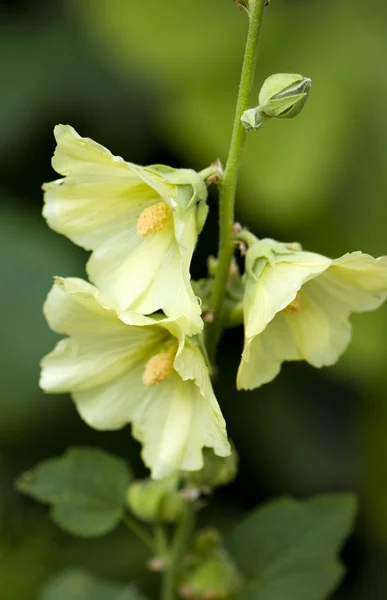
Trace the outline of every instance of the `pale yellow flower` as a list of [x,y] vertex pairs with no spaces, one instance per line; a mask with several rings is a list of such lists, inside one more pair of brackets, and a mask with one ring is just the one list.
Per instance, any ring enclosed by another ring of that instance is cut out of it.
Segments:
[[246,284],[244,306],[245,343],[237,378],[237,389],[253,389],[274,379],[280,370],[282,362],[304,360],[316,367],[329,366],[335,364],[349,344],[351,337],[351,325],[349,319],[350,313],[370,311],[379,307],[387,297],[387,257],[376,258],[360,252],[354,252],[333,260],[318,254],[302,251],[293,245],[288,245],[265,239],[251,246],[246,255]]
[[44,204],[43,214],[51,228],[67,236],[75,243],[93,252],[87,266],[89,278],[109,299],[109,303],[119,310],[129,309],[140,314],[149,314],[162,309],[168,317],[179,319],[188,336],[202,330],[201,310],[191,286],[189,269],[197,238],[198,220],[205,214],[206,186],[199,174],[189,169],[174,169],[160,165],[141,167],[124,161],[121,157],[113,156],[106,148],[87,138],[81,138],[71,126],[58,125],[54,131],[57,143],[52,163],[54,168],[63,178],[44,185]]
[[202,448],[211,447],[218,456],[227,456],[230,452],[224,420],[213,392],[206,363],[195,338],[186,338],[179,324],[170,318],[157,320],[129,311],[119,313],[106,305],[96,288],[83,280],[74,278],[57,278],[45,304],[44,311],[50,327],[55,331],[69,336],[59,342],[54,350],[43,359],[40,385],[45,391],[55,393],[70,392],[81,416],[92,428],[103,430],[116,430],[131,422],[133,435],[143,446],[142,455],[154,478],[163,478],[179,469],[196,471],[203,466]]

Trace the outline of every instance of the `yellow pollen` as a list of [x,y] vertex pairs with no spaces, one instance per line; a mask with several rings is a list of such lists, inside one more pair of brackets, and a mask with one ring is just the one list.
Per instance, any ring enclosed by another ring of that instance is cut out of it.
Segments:
[[174,346],[168,350],[162,351],[150,358],[146,365],[142,379],[144,384],[148,386],[153,386],[167,379],[174,371],[174,360],[176,353],[176,347]]
[[298,292],[295,298],[284,310],[287,314],[291,314],[297,312],[301,309],[301,301],[299,293]]
[[137,234],[145,237],[146,236],[153,235],[161,231],[166,225],[170,215],[171,211],[170,207],[163,201],[161,201],[153,205],[144,209],[139,216],[137,223]]

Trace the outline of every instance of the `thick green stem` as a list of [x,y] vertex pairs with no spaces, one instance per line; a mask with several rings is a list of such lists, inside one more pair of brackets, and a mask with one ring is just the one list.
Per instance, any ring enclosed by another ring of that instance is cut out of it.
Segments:
[[177,579],[184,556],[193,528],[194,514],[191,502],[187,502],[176,528],[168,563],[166,570],[163,574],[161,592],[161,600],[175,600],[176,594]]
[[246,132],[241,122],[241,116],[249,107],[253,87],[258,47],[262,26],[263,16],[266,0],[250,0],[249,25],[234,123],[228,157],[220,193],[219,204],[220,215],[219,220],[220,230],[218,260],[218,265],[215,280],[212,307],[214,315],[214,320],[209,326],[207,340],[210,359],[214,361],[215,351],[223,330],[223,306],[231,262],[233,254],[233,236],[235,196],[240,165],[246,136]]

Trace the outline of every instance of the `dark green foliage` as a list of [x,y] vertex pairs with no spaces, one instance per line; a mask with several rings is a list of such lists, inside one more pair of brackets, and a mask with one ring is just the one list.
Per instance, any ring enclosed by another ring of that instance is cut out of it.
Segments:
[[24,473],[18,480],[16,484],[18,490],[31,496],[40,501],[51,505],[50,515],[54,522],[63,529],[75,535],[85,537],[103,535],[113,530],[121,520],[124,510],[125,494],[131,479],[131,474],[126,463],[122,460],[100,449],[84,448],[72,448],[59,458],[50,459],[39,464],[34,470]]

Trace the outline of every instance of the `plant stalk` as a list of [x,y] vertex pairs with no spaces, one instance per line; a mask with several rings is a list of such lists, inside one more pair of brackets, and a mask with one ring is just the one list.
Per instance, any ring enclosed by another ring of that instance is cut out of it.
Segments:
[[263,17],[266,0],[250,0],[249,7],[249,24],[242,70],[233,128],[227,161],[219,198],[219,240],[218,263],[215,279],[212,303],[212,309],[214,316],[214,320],[208,327],[207,343],[210,360],[214,361],[217,345],[220,339],[224,327],[223,314],[223,308],[232,257],[234,249],[233,244],[233,233],[236,189],[241,160],[246,137],[246,131],[241,122],[242,113],[249,108],[253,87],[258,47],[262,29]]
[[152,537],[144,527],[129,515],[128,514],[123,517],[123,521],[125,524],[139,540],[141,540],[151,553],[153,554],[154,550],[154,546]]
[[179,521],[177,524],[174,537],[172,543],[168,564],[162,578],[161,596],[161,600],[175,600],[176,596],[177,577],[180,571],[181,564],[193,529],[194,515],[193,508],[191,502],[187,502],[185,506]]

